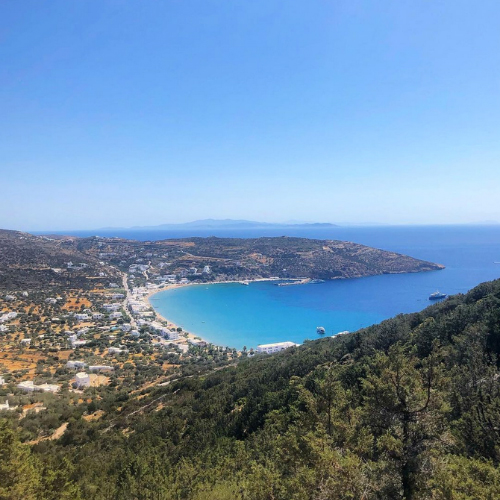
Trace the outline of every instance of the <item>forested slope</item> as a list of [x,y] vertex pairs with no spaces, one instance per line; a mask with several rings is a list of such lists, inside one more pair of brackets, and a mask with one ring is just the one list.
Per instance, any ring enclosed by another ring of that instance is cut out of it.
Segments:
[[[138,399],[120,393],[116,410],[99,421],[74,420],[61,440],[41,443],[26,457],[28,448],[16,443],[16,436],[9,425],[0,431],[0,498],[62,498],[67,491],[67,498],[107,499],[308,499],[497,499],[500,491],[500,281],[482,284],[464,296],[458,294],[419,313],[403,315],[346,336],[318,340],[273,356],[245,360],[231,367],[203,376],[186,377],[167,386],[154,389]],[[9,469],[16,470],[16,461],[32,466],[6,484]],[[110,402],[93,400],[94,409]],[[8,495],[17,488],[26,496]]]

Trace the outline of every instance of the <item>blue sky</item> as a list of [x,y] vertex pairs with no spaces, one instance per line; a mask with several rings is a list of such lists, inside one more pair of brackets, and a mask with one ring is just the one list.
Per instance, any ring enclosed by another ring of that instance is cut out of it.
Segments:
[[0,201],[0,227],[26,230],[75,229],[156,224],[212,217],[278,221],[292,219],[329,222],[454,223],[500,219],[500,3],[496,0],[387,1],[167,0],[52,0],[48,2],[6,0],[0,4],[0,170],[3,180]]

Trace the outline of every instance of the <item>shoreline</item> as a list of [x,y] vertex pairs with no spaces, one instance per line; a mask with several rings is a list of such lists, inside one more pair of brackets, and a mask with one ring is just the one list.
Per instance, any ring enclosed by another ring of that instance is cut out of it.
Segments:
[[[155,295],[165,291],[192,286],[225,284],[236,284],[260,282],[277,281],[282,281],[283,278],[271,278],[261,278],[241,280],[216,281],[205,283],[195,283],[173,284],[169,284],[161,289],[157,289],[150,292],[143,298],[151,307],[154,311],[158,319],[167,323],[168,328],[177,328],[181,327],[158,312],[157,308],[152,304],[150,299]],[[201,336],[201,335],[186,331],[183,328],[182,333],[188,334],[186,339],[200,340],[214,345],[218,345]]]

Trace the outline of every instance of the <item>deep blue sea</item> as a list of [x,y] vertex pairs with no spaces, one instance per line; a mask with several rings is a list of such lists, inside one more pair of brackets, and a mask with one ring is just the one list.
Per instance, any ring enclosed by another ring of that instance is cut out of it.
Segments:
[[[399,314],[421,310],[430,304],[427,296],[438,289],[447,294],[464,293],[481,282],[500,278],[500,255],[500,226],[465,226],[401,226],[345,227],[309,230],[273,230],[243,231],[239,230],[182,232],[178,231],[121,231],[101,232],[100,236],[117,236],[145,240],[193,236],[247,237],[288,235],[324,239],[337,239],[350,241],[397,252],[445,265],[445,270],[417,274],[389,275],[287,287],[279,287],[269,283],[253,283],[248,286],[233,284],[199,285],[161,292],[152,298],[152,304],[164,316],[185,329],[217,344],[240,348],[245,345],[249,348],[264,343],[287,341],[301,343],[306,339],[317,339],[316,326],[323,326],[329,335],[346,330],[353,331]],[[78,236],[89,236],[92,232],[75,231],[71,233]]]

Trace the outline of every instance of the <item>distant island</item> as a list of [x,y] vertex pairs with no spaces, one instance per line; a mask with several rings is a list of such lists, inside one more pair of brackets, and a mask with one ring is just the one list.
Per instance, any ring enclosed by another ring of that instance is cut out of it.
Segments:
[[105,231],[120,229],[141,230],[199,230],[222,229],[269,229],[292,228],[300,229],[305,228],[329,228],[338,227],[337,225],[330,223],[289,222],[281,223],[271,223],[245,220],[223,219],[205,219],[201,220],[197,220],[185,223],[172,223],[150,226],[135,226],[128,228],[117,228],[113,227],[99,228]]

